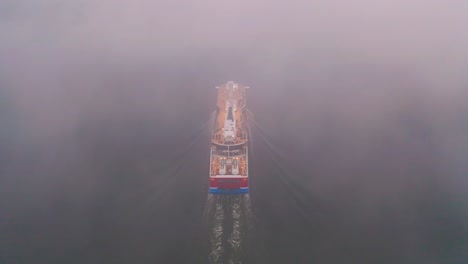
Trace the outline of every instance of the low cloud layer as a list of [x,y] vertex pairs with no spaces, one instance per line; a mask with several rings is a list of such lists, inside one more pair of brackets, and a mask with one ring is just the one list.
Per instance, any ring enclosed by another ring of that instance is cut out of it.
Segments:
[[[101,216],[94,206],[96,200],[104,201],[120,189],[122,201],[144,186],[157,186],[164,177],[142,172],[154,169],[150,161],[176,153],[174,146],[185,143],[209,116],[214,107],[216,86],[230,79],[250,86],[248,102],[258,121],[287,158],[284,163],[303,171],[292,178],[308,191],[339,208],[339,215],[350,218],[347,237],[354,237],[354,230],[366,230],[367,223],[377,230],[384,217],[383,208],[389,208],[391,218],[412,223],[392,226],[395,230],[408,232],[418,227],[423,216],[435,219],[428,227],[438,227],[440,218],[446,217],[450,228],[427,234],[420,230],[400,239],[415,249],[415,254],[396,252],[410,260],[433,260],[448,254],[459,257],[467,246],[460,242],[460,224],[467,216],[466,207],[458,205],[466,196],[467,181],[465,160],[468,150],[468,109],[464,99],[468,96],[466,72],[468,65],[468,4],[463,0],[325,1],[225,1],[73,0],[69,1],[49,0],[22,1],[4,0],[0,2],[0,143],[0,194],[5,220],[0,220],[0,230],[10,230],[0,243],[10,251],[3,255],[35,255],[19,242],[14,242],[16,225],[42,238],[47,236],[37,231],[63,210],[69,214],[59,217],[65,223],[51,236],[58,238],[69,230],[76,230],[66,254],[85,249],[87,238],[95,239],[95,245],[107,244],[93,232],[105,237],[106,233],[94,230]],[[116,183],[110,187],[117,159],[122,167],[138,176],[136,182],[121,177],[119,183],[135,185],[126,189]],[[451,252],[434,243],[439,235],[459,247]],[[181,206],[191,200],[184,196],[165,200],[169,204]],[[28,236],[30,248],[40,251],[39,242]],[[136,237],[148,230],[142,227],[128,232]],[[75,216],[81,219],[78,230],[73,229]],[[114,206],[121,209],[134,204],[123,202]],[[369,235],[367,242],[371,244],[378,239]],[[135,249],[134,254],[154,259]],[[385,237],[387,231],[375,232]]]

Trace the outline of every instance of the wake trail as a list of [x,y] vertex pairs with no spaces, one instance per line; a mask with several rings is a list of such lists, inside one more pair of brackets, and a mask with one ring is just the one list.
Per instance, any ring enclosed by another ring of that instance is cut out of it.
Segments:
[[233,264],[238,264],[245,263],[246,251],[246,237],[248,233],[253,227],[253,218],[250,201],[248,194],[234,195],[217,195],[209,194],[204,209],[204,221],[207,221],[209,233],[209,253],[208,257],[209,263],[214,264],[224,263]]
[[228,239],[228,241],[231,251],[230,257],[228,263],[232,264],[237,263],[242,263],[240,259],[241,255],[242,237],[240,226],[241,226],[240,219],[241,213],[241,209],[240,196],[235,196],[237,197],[233,197],[231,206],[232,214],[232,231]]
[[222,263],[222,259],[224,251],[223,243],[222,238],[223,234],[223,230],[224,211],[222,203],[218,203],[218,199],[214,199],[215,203],[214,202],[215,211],[213,217],[213,223],[210,229],[210,250],[209,259],[210,263]]

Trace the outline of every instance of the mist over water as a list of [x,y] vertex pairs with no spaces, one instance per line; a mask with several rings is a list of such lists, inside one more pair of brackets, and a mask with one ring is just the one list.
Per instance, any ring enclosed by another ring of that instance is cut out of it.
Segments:
[[465,73],[468,66],[468,5],[463,1],[379,1],[361,0],[342,3],[335,1],[291,1],[286,4],[267,1],[133,1],[59,1],[55,0],[0,1],[0,263],[212,263],[213,221],[216,210],[206,216],[209,161],[209,131],[207,124],[216,102],[216,86],[230,80],[249,86],[247,104],[253,114],[250,206],[239,211],[241,216],[251,209],[252,219],[246,222],[253,228],[241,229],[242,249],[231,255],[237,238],[231,235],[237,219],[236,202],[224,200],[225,228],[230,228],[221,240],[226,260],[250,263],[465,263],[468,258],[466,223],[468,219],[467,196],[468,118],[468,81]]

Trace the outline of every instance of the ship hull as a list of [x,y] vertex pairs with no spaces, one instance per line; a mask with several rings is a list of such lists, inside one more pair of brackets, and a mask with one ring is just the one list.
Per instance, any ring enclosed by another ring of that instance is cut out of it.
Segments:
[[233,177],[219,176],[217,177],[211,177],[210,182],[209,193],[222,194],[235,194],[248,193],[249,191],[248,181],[248,177]]

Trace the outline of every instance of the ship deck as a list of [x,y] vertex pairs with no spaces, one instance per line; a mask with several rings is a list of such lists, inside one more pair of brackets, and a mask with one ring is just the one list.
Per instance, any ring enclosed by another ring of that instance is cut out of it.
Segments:
[[[218,88],[218,93],[217,102],[218,110],[215,122],[214,130],[212,138],[212,143],[222,145],[234,145],[243,144],[247,142],[247,130],[245,116],[244,117],[246,103],[245,99],[246,87],[239,85],[235,86],[238,88],[231,92],[226,88],[227,84],[223,86]],[[226,113],[227,100],[233,100],[236,104],[237,109],[234,114],[236,125],[233,142],[229,144],[225,144],[224,137],[224,129],[227,112]]]
[[210,177],[247,177],[248,173],[248,159],[247,148],[248,134],[247,123],[245,118],[246,108],[246,102],[245,97],[247,87],[230,82],[222,86],[218,87],[217,106],[216,118],[214,123],[212,139],[212,143],[210,157]]

